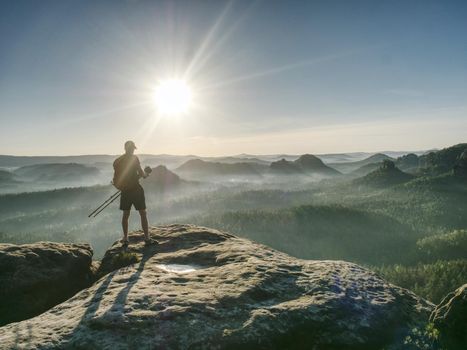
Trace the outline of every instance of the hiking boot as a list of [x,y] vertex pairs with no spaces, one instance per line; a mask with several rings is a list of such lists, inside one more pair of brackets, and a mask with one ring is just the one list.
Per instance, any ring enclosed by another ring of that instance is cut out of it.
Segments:
[[158,241],[150,238],[146,239],[145,240],[145,245],[158,245],[159,243]]

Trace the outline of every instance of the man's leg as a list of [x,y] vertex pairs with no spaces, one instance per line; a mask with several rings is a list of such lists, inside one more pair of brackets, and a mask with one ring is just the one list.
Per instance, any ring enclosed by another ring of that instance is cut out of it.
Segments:
[[147,213],[145,209],[141,210],[139,210],[139,213],[141,217],[141,224],[144,235],[146,240],[149,239],[148,226],[148,224]]
[[130,214],[130,210],[124,210],[123,213],[122,220],[123,238],[124,241],[128,241],[128,223]]

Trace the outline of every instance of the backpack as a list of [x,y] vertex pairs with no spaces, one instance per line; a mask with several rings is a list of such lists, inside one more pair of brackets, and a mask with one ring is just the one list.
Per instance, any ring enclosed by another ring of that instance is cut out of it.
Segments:
[[122,191],[127,189],[134,185],[134,173],[132,175],[133,159],[128,159],[123,156],[114,161],[113,165],[114,173],[112,183],[118,190]]

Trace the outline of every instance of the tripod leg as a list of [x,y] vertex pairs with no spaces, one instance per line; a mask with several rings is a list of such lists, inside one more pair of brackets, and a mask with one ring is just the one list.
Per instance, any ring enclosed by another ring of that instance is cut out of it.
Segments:
[[116,198],[118,198],[118,196],[120,193],[120,191],[117,191],[117,192],[110,196],[110,198],[109,198],[100,205],[92,212],[87,216],[90,217],[96,212],[104,206],[110,201],[112,201]]
[[103,207],[94,214],[93,217],[95,217],[100,213],[113,202],[118,198],[120,197],[121,193],[119,193],[119,195],[114,198]]
[[90,214],[87,216],[89,217],[97,211],[103,206],[110,201],[113,200],[114,197],[120,193],[120,191],[117,192],[112,195],[100,205]]

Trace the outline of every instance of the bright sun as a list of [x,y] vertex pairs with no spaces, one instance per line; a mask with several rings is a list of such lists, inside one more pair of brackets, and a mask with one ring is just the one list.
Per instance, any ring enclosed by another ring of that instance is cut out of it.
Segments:
[[173,115],[187,112],[191,104],[192,96],[191,90],[185,81],[176,79],[171,79],[169,80],[161,81],[156,88],[154,97],[156,105],[160,113]]

